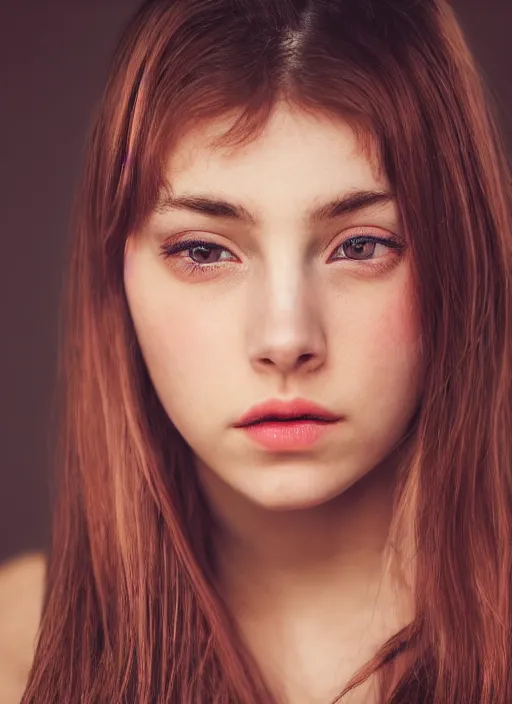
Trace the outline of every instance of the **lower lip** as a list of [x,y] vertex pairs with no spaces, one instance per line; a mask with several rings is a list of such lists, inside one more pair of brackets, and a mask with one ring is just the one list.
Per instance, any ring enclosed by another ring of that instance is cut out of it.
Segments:
[[260,423],[240,428],[255,442],[269,450],[278,451],[293,451],[306,449],[312,446],[335,426],[337,422],[301,421],[277,422]]

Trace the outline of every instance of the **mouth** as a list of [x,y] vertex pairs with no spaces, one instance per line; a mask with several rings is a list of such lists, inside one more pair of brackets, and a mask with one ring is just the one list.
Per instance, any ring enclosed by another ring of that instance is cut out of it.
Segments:
[[273,399],[257,405],[252,408],[238,420],[234,427],[244,427],[269,424],[279,424],[286,425],[306,423],[332,423],[340,420],[340,416],[326,408],[306,399],[297,398],[292,400]]
[[275,416],[266,416],[246,424],[244,427],[273,423],[290,424],[305,422],[324,423],[332,423],[337,422],[334,420],[311,415],[303,415],[291,417],[282,417],[273,415]]
[[339,419],[331,419],[316,415],[304,414],[292,416],[266,415],[262,417],[253,419],[243,425],[238,426],[252,442],[268,451],[275,452],[300,452],[310,450],[336,426]]

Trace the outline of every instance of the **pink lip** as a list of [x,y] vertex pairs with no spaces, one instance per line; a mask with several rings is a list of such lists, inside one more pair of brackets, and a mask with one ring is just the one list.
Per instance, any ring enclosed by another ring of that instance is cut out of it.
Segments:
[[298,421],[288,421],[266,422],[240,427],[253,441],[269,450],[276,451],[296,451],[306,449],[312,446],[325,434],[336,425],[335,421],[324,421],[300,420]]
[[245,426],[260,421],[266,417],[270,416],[290,420],[299,416],[308,415],[324,421],[335,421],[341,418],[327,409],[307,400],[298,398],[290,401],[286,401],[277,399],[264,402],[253,407],[243,416],[236,422],[235,427]]
[[[308,448],[320,439],[341,418],[330,411],[312,402],[302,399],[296,399],[291,401],[271,400],[255,406],[236,423],[235,427],[243,429],[250,438],[265,448],[276,451],[290,451]],[[309,419],[299,419],[298,416],[315,416]]]

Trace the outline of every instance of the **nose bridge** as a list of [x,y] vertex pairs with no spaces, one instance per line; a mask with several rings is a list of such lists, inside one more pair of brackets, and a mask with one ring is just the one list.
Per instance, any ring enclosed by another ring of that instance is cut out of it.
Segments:
[[300,366],[315,367],[322,363],[325,353],[325,340],[318,294],[318,289],[313,270],[308,268],[295,251],[295,257],[288,251],[262,267],[254,278],[253,285],[248,297],[249,314],[246,318],[249,322],[249,352],[252,364],[276,367],[282,373],[289,372]]

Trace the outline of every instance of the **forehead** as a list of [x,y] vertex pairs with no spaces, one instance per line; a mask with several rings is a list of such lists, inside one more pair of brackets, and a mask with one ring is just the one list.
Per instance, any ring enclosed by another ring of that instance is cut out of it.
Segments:
[[281,181],[281,188],[287,190],[293,187],[301,193],[305,186],[310,194],[318,186],[325,195],[325,188],[335,177],[337,191],[341,189],[352,190],[359,187],[385,188],[389,185],[376,155],[377,151],[370,142],[371,148],[363,147],[349,123],[341,119],[334,120],[319,114],[315,116],[283,107],[276,109],[260,134],[246,144],[232,148],[219,146],[212,143],[226,132],[232,123],[226,118],[210,122],[187,132],[175,145],[167,161],[167,177],[173,189],[179,184],[180,188],[191,189],[200,186],[214,186],[218,189],[224,185],[241,192],[248,187],[252,190],[264,189],[264,184],[275,186],[276,182]]

